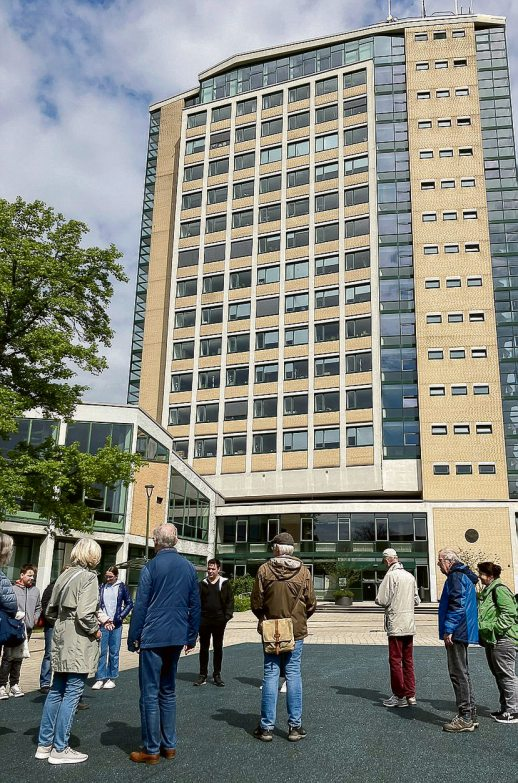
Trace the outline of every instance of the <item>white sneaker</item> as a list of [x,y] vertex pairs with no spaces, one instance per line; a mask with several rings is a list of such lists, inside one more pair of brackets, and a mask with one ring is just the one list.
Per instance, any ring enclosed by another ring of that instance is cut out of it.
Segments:
[[11,686],[9,695],[12,697],[18,698],[19,697],[23,697],[25,694],[22,690],[18,684]]
[[9,695],[6,687],[5,686],[1,686],[0,689],[0,700],[4,700],[9,698]]
[[285,680],[279,690],[280,693],[286,693],[287,691],[287,685]]
[[70,764],[80,763],[85,761],[88,759],[88,755],[76,751],[69,747],[67,747],[62,751],[52,750],[48,758],[48,762],[53,765]]
[[104,689],[112,689],[116,687],[116,684],[111,680],[109,679],[104,682]]
[[409,707],[406,697],[399,698],[393,694],[391,697],[383,701],[383,705],[390,708],[397,707]]
[[38,746],[35,754],[35,758],[38,759],[48,759],[51,753],[52,749],[52,745],[48,746]]
[[105,684],[103,680],[98,680],[91,686],[93,690],[98,690],[103,688]]
[[412,697],[407,697],[407,702],[409,706],[415,706],[417,703],[416,697],[414,696]]

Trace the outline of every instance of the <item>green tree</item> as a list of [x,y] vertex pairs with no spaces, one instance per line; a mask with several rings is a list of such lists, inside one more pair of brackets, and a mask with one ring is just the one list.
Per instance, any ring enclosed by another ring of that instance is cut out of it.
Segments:
[[[102,350],[110,345],[112,336],[108,308],[113,292],[112,280],[126,283],[127,279],[118,260],[122,254],[112,245],[107,249],[81,246],[89,228],[78,220],[68,220],[39,200],[28,204],[18,197],[14,203],[0,199],[0,436],[5,441],[17,428],[17,419],[30,409],[39,408],[47,418],[61,416],[69,420],[87,387],[75,383],[78,370],[99,375],[107,365]],[[128,485],[141,463],[140,457],[125,453],[108,443],[94,455],[81,454],[76,446],[63,447],[50,440],[36,448],[21,444],[12,451],[0,451],[0,516],[16,512],[23,504],[34,503],[42,515],[52,519],[63,530],[90,530],[93,524],[92,513],[83,503],[83,495],[100,483],[113,487],[119,480]]]

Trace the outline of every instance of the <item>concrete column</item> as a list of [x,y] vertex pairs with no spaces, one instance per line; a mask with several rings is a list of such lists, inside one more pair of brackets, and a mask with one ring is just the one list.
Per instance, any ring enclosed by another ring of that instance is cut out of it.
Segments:
[[36,585],[42,593],[51,580],[51,574],[55,539],[52,531],[49,531],[43,540],[40,546],[38,562],[38,571]]

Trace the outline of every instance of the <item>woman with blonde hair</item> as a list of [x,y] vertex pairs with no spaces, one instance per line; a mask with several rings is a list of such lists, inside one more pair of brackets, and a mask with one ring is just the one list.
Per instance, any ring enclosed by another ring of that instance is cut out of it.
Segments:
[[44,705],[38,740],[38,746],[35,756],[39,759],[47,759],[53,765],[80,763],[86,761],[88,755],[71,749],[68,745],[73,718],[88,676],[95,673],[99,656],[99,640],[101,636],[97,614],[98,606],[98,587],[97,576],[94,570],[101,558],[101,548],[92,538],[81,538],[71,551],[71,567],[59,576],[55,583],[46,613],[47,618],[55,621],[51,655],[54,679]]
[[[4,533],[0,533],[0,609],[9,617],[14,618],[17,612],[18,608],[16,595],[10,581],[1,569],[10,561],[12,554],[14,543],[12,537]],[[0,687],[0,700],[4,700],[10,698],[5,687]],[[0,642],[0,656],[2,652],[2,645]],[[9,649],[4,646],[4,650]]]

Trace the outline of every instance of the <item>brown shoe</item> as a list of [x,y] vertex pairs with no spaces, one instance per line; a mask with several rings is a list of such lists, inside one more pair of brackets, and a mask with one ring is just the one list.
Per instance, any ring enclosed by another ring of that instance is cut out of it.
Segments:
[[164,758],[170,760],[174,759],[176,754],[176,750],[175,749],[171,749],[161,748],[160,753]]
[[130,754],[130,760],[136,763],[143,763],[151,765],[158,764],[160,760],[160,754],[150,754],[144,751],[135,751]]

